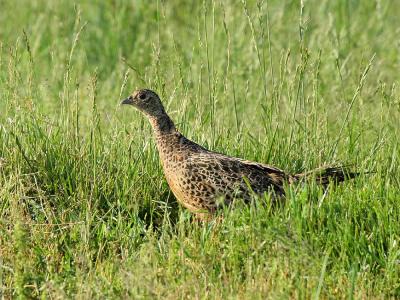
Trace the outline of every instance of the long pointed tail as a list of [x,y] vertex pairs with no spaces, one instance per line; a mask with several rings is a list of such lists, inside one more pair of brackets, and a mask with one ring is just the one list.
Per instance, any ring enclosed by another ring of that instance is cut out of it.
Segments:
[[346,180],[352,179],[360,175],[360,173],[350,171],[348,167],[341,166],[337,167],[324,167],[318,168],[314,170],[308,171],[303,173],[295,174],[294,177],[296,181],[301,181],[305,180],[306,181],[315,180],[319,184],[325,186],[332,182],[337,183],[342,182]]

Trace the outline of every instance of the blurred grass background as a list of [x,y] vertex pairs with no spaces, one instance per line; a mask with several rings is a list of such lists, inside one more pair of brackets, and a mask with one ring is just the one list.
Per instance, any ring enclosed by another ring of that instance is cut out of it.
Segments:
[[[400,128],[399,67],[399,3],[395,1],[327,1],[160,1],[18,1],[0,0],[0,294],[6,298],[247,298],[400,298],[400,205],[399,132]],[[327,164],[349,164],[360,170],[371,170],[375,173],[331,189],[326,197],[317,187],[311,186],[288,192],[287,204],[276,211],[262,205],[263,198],[250,206],[225,211],[221,224],[196,224],[189,213],[178,207],[165,182],[147,121],[134,109],[118,107],[119,101],[138,87],[152,88],[159,93],[176,124],[186,136],[213,150],[274,165],[291,172],[299,172]]]

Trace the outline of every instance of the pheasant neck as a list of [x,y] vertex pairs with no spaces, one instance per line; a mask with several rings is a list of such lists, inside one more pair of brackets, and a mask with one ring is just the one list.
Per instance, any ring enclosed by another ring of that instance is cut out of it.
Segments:
[[174,123],[166,113],[162,114],[162,115],[150,118],[150,122],[153,128],[156,138],[176,132],[176,129]]

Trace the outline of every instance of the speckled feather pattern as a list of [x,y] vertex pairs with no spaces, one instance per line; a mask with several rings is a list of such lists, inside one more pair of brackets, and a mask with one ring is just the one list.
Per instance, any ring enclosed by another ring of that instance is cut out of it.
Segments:
[[[167,181],[178,202],[191,211],[198,214],[211,213],[215,211],[222,205],[228,205],[235,199],[251,200],[251,194],[262,195],[269,192],[273,199],[284,199],[284,184],[290,184],[304,178],[311,177],[314,173],[310,172],[302,174],[290,175],[277,168],[260,163],[245,160],[228,156],[208,150],[183,136],[175,127],[172,121],[167,114],[157,94],[149,90],[137,90],[130,97],[123,101],[123,104],[131,104],[140,110],[148,117],[153,129],[160,158]],[[320,168],[315,180],[319,183],[325,185],[332,179],[339,181],[355,177],[357,173],[347,173],[341,168],[331,168]]]
[[[207,211],[211,212],[216,210],[220,204],[229,204],[235,198],[240,198],[245,200],[249,200],[252,193],[260,195],[266,192],[271,192],[272,196],[279,197],[284,195],[283,185],[285,181],[289,181],[291,177],[287,175],[282,171],[276,168],[269,166],[223,155],[218,153],[212,152],[187,139],[176,131],[172,133],[162,135],[156,134],[157,145],[166,178],[172,190],[180,203],[193,212]],[[225,199],[221,203],[217,199]]]

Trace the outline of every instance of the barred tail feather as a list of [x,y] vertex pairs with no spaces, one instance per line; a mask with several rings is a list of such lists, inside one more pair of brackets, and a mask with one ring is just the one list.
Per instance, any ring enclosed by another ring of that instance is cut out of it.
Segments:
[[348,168],[343,166],[337,167],[324,167],[318,168],[314,170],[308,171],[303,173],[295,174],[294,177],[296,181],[306,181],[315,180],[319,184],[325,186],[331,182],[336,183],[342,182],[346,180],[353,179],[361,174],[358,172],[351,172]]

